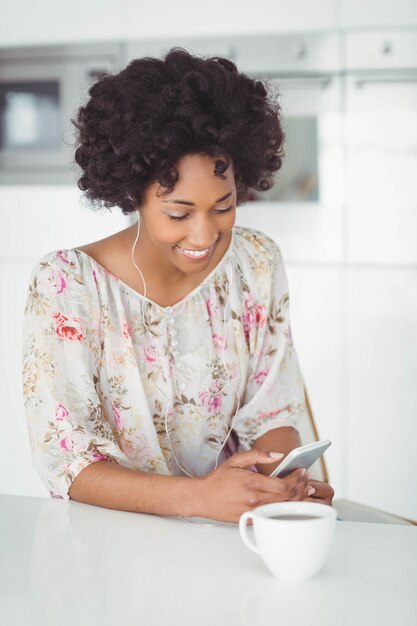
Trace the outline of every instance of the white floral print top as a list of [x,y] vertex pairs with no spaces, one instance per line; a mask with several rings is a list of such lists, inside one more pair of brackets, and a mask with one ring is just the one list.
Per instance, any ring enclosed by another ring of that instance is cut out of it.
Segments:
[[271,429],[283,426],[295,426],[305,411],[304,386],[290,331],[288,283],[279,246],[263,232],[235,225],[228,249],[216,267],[194,290],[172,306],[163,307],[145,297],[121,281],[86,253],[75,248],[50,251],[38,261],[31,272],[23,321],[22,383],[26,417],[34,465],[52,497],[69,499],[68,490],[76,475],[90,463],[105,459],[142,472],[186,476],[181,467],[194,477],[211,471],[236,413],[233,429],[218,459],[218,465],[235,451],[249,449],[257,438]]

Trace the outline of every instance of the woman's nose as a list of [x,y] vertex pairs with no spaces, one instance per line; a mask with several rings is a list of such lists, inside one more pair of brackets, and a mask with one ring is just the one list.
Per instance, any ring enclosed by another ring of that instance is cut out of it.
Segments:
[[218,232],[210,225],[203,226],[201,225],[190,233],[189,239],[195,249],[200,249],[202,250],[210,247],[217,240],[218,236]]

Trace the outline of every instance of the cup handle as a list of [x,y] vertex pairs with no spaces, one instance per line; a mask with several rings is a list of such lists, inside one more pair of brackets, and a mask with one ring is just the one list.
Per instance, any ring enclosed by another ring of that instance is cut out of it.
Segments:
[[242,539],[244,543],[248,548],[254,552],[259,555],[260,553],[259,549],[253,541],[249,539],[248,533],[247,520],[249,519],[253,519],[253,514],[252,510],[247,512],[243,513],[239,520],[239,531]]

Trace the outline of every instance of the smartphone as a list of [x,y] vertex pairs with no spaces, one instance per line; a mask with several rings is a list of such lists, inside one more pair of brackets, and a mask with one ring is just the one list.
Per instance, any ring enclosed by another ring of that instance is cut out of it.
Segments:
[[331,444],[331,441],[327,439],[309,444],[293,449],[277,467],[273,471],[270,475],[272,477],[284,477],[295,470],[303,467],[307,469],[318,459]]

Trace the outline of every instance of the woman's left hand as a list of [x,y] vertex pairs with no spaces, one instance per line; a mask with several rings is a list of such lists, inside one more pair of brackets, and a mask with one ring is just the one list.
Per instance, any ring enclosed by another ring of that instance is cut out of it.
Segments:
[[334,490],[328,483],[312,479],[308,479],[308,485],[315,488],[316,492],[302,501],[309,501],[313,502],[326,504],[332,506],[332,500],[334,496]]

